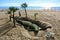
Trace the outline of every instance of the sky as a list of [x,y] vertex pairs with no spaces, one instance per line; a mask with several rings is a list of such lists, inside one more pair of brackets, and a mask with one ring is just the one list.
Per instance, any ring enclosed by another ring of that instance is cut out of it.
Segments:
[[21,6],[21,4],[26,2],[28,5],[29,6],[33,6],[46,7],[60,7],[60,0],[0,0],[0,6],[4,7],[5,6]]

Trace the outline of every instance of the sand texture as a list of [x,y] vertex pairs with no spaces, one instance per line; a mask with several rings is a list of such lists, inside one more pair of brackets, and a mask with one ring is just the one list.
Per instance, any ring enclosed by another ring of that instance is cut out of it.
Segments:
[[[38,13],[37,18],[37,20],[44,22],[46,22],[48,25],[48,23],[52,25],[52,30],[55,34],[56,32],[55,36],[55,40],[60,40],[60,11],[58,10],[54,11],[56,10],[49,10],[51,11],[45,10],[47,11],[43,10],[27,10],[28,16],[29,18],[34,19],[34,13]],[[36,35],[38,36],[33,36],[34,33],[32,32],[30,32],[23,28],[25,27],[17,25],[16,24],[17,27],[16,28],[12,28],[12,29],[2,36],[1,35],[0,40],[46,40],[46,39],[45,35],[44,37],[45,33],[44,31],[38,31],[40,32]],[[1,12],[0,13],[0,25],[2,25],[6,23],[7,21],[8,19],[9,21],[9,14],[8,16],[7,12],[3,11]],[[22,15],[20,16],[25,17],[25,13],[24,10],[20,10],[20,11]],[[15,12],[15,16],[18,16],[18,12],[19,11]]]

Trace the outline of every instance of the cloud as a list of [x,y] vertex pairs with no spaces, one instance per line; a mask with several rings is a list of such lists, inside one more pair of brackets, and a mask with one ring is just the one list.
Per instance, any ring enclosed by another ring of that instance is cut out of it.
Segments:
[[46,7],[60,7],[60,4],[58,3],[35,3],[33,4],[29,4],[29,6],[35,6]]
[[2,4],[1,6],[20,6],[20,3],[4,3],[6,4]]
[[[49,0],[51,1],[47,0],[17,0],[13,1],[11,0],[9,1],[11,2],[7,1],[4,3],[0,4],[0,6],[19,6],[23,3],[25,2],[29,5],[27,6],[34,6],[47,7],[60,7],[60,2],[59,2],[56,0]],[[17,2],[16,3],[16,1],[17,1]]]

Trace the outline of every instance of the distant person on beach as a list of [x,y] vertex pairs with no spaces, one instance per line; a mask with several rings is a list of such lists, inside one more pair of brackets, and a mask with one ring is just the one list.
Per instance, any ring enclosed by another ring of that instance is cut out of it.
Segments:
[[19,17],[21,17],[21,12],[19,10]]
[[46,40],[55,40],[54,35],[56,34],[50,31],[52,31],[51,28],[49,28],[45,31],[46,33],[45,37],[46,35]]

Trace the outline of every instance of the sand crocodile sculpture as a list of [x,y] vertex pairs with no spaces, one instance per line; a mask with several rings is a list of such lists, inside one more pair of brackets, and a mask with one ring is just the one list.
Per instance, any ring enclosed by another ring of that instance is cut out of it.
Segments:
[[[43,21],[36,21],[29,18],[21,17],[20,18],[19,17],[15,17],[16,21],[19,21],[19,20],[24,22],[25,21],[25,24],[27,22],[28,25],[30,23],[32,25],[34,24],[34,25],[37,25],[38,26],[38,28],[41,28],[41,30],[46,30],[47,28],[52,28],[52,25],[46,22],[43,22]],[[21,24],[22,22],[20,24]],[[30,23],[30,22],[32,22]],[[32,23],[32,24],[31,23]]]
[[28,21],[18,20],[19,19],[15,20],[20,24],[22,24],[22,25],[26,27],[24,28],[28,28],[34,31],[38,31],[39,29],[39,27],[35,24],[32,23]]

